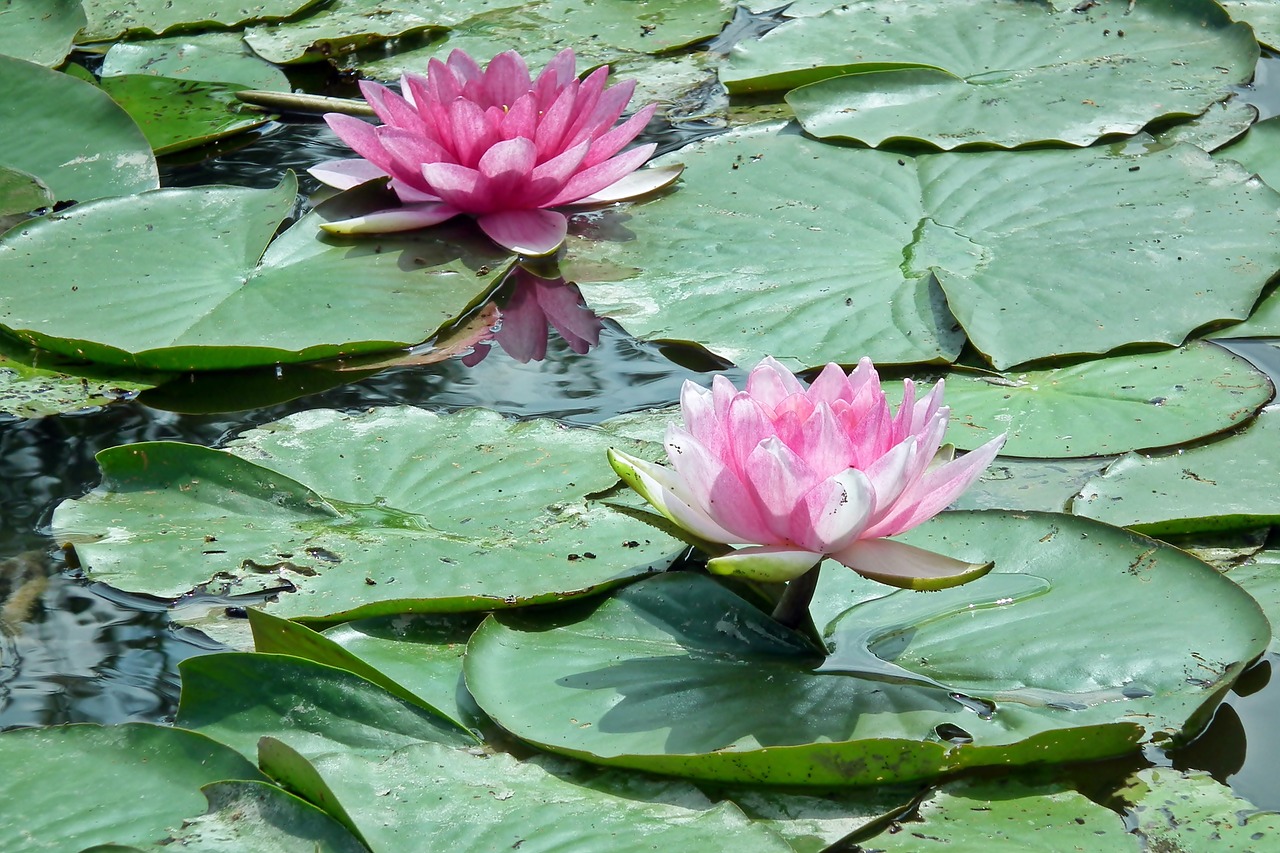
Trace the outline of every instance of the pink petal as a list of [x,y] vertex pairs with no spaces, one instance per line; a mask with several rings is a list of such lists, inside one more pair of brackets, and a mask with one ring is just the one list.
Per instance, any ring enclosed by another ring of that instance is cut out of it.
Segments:
[[366,81],[360,81],[360,89],[377,116],[386,125],[400,127],[420,134],[426,132],[426,126],[419,114],[402,96],[384,86]]
[[389,174],[393,173],[392,158],[385,150],[379,138],[377,127],[355,117],[336,113],[324,114],[325,121],[338,137],[358,154]]
[[578,288],[574,285],[563,281],[551,281],[534,276],[538,301],[548,320],[575,353],[583,354],[598,343],[603,324],[599,316],[586,305]]
[[556,97],[560,90],[576,81],[574,51],[570,48],[566,48],[556,55],[544,68],[532,86],[537,100],[537,107],[540,112],[545,112]]
[[721,418],[725,428],[725,452],[720,456],[740,474],[745,471],[750,454],[767,438],[776,438],[772,422],[759,402],[742,392],[737,392]]
[[713,401],[713,392],[687,379],[682,385],[680,397],[680,406],[683,421],[688,433],[718,458],[725,458],[725,433]]
[[651,143],[632,149],[606,161],[579,172],[567,183],[563,190],[547,203],[547,207],[575,202],[601,191],[633,172],[651,157],[656,145]]
[[684,168],[683,164],[640,169],[624,177],[603,189],[572,203],[575,206],[606,204],[627,200],[649,194],[672,184],[679,178]]
[[865,528],[875,502],[875,496],[871,483],[863,473],[855,469],[847,469],[812,488],[792,515],[793,541],[808,549],[826,553],[845,546],[859,537]]
[[528,256],[548,255],[556,251],[563,242],[567,234],[567,219],[558,212],[538,209],[502,211],[488,213],[477,217],[477,222],[487,235],[497,243],[517,253]]
[[448,109],[449,119],[452,126],[452,139],[453,147],[458,163],[465,166],[474,167],[483,153],[500,139],[498,128],[491,124],[483,109],[475,103],[464,98],[454,99]]
[[[629,80],[601,92],[598,98],[589,105],[580,100],[579,111],[568,133],[569,145],[585,139],[595,139],[613,126],[625,108],[635,88],[635,80]],[[584,88],[591,78],[589,78],[583,84]],[[601,71],[608,69],[597,69]]]
[[833,404],[838,400],[849,401],[853,398],[849,386],[848,376],[840,365],[835,363],[829,363],[822,370],[810,386],[808,393],[810,399],[817,403]]
[[770,356],[765,356],[749,374],[745,389],[746,393],[770,409],[774,409],[785,399],[794,394],[804,394],[805,387],[791,372]]
[[878,582],[905,589],[928,590],[943,589],[977,579],[992,570],[993,563],[969,563],[896,541],[880,538],[857,541],[832,557],[861,575]]
[[[401,77],[400,83],[402,97],[419,112],[429,99],[427,93],[430,88],[428,77],[410,72],[404,72]],[[431,62],[441,65],[438,60],[431,60],[428,67],[431,68]]]
[[387,177],[387,173],[374,164],[362,158],[327,161],[307,169],[308,173],[325,184],[343,190],[351,188],[375,179]]
[[600,163],[619,152],[637,136],[647,125],[656,110],[656,105],[651,104],[641,109],[623,123],[595,138],[591,145],[591,150],[585,161],[587,167]]
[[405,231],[428,227],[438,224],[459,214],[458,210],[444,204],[429,204],[406,206],[378,211],[348,219],[321,223],[320,228],[329,233],[348,235],[353,234],[388,233]]
[[832,476],[849,467],[854,454],[854,449],[846,434],[834,418],[829,407],[820,404],[800,426],[796,440],[787,443],[812,466],[819,476],[825,477]]
[[461,49],[453,49],[446,61],[447,69],[460,86],[483,81],[484,73],[476,61]]
[[919,476],[914,467],[918,456],[917,440],[913,437],[892,448],[863,471],[871,482],[875,495],[875,504],[873,512],[878,517],[887,513],[907,488]]
[[559,193],[577,170],[589,147],[589,143],[584,142],[563,152],[555,157],[540,164],[533,170],[529,186],[530,202],[531,206],[547,206],[545,202]]
[[452,163],[437,162],[424,164],[422,168],[422,174],[428,186],[446,202],[467,213],[475,213],[487,210],[488,199],[477,196],[481,186],[481,174],[476,170]]
[[778,538],[775,542],[760,541],[760,544],[779,544],[786,543],[799,545],[808,532],[808,524],[803,520],[797,529],[794,512],[801,504],[802,497],[818,484],[818,478],[809,465],[775,437],[765,438],[747,458],[743,473],[765,522]]
[[685,430],[675,425],[668,425],[665,444],[674,471],[684,484],[689,500],[701,509],[721,527],[732,534],[732,539],[725,541],[759,544],[779,543],[783,540],[773,533],[762,514],[754,493],[743,480],[739,472],[733,469]]
[[[402,203],[413,204],[427,202],[439,202],[440,198],[436,195],[416,188],[398,179],[391,179],[390,186]],[[418,183],[425,184],[425,178]]]
[[536,150],[533,142],[525,137],[499,141],[486,151],[478,163],[479,171],[485,183],[484,192],[488,194],[491,209],[501,206],[524,206],[524,193],[520,192],[527,183],[536,161]]
[[506,139],[525,137],[532,140],[536,133],[538,116],[536,101],[532,93],[526,92],[513,104],[499,123],[500,136]]
[[484,85],[490,104],[510,108],[523,95],[531,91],[532,84],[527,66],[523,58],[516,51],[505,51],[494,57],[489,63],[484,73]]
[[562,145],[569,123],[573,117],[578,95],[578,86],[576,82],[560,91],[549,108],[545,109],[537,127],[535,139],[538,149],[539,159],[544,160],[564,150],[567,146]]
[[707,566],[708,570],[714,574],[735,576],[763,582],[781,582],[793,580],[805,574],[823,559],[823,554],[781,546],[754,546],[743,548],[709,560]]
[[663,515],[682,528],[707,541],[727,544],[734,541],[732,535],[718,525],[702,510],[696,507],[689,501],[684,483],[668,469],[660,465],[642,460],[611,448],[608,452],[609,462],[619,476],[644,499]]

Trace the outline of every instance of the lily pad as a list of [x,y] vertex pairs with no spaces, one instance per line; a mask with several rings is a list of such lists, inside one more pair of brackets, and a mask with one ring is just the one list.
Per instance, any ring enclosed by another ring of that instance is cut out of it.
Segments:
[[1110,460],[1097,458],[1044,460],[997,457],[976,483],[964,492],[951,506],[955,509],[983,509],[1034,510],[1050,512],[1063,512],[1087,481],[1101,472]]
[[466,747],[477,743],[469,733],[440,716],[394,696],[352,672],[286,655],[233,652],[191,658],[181,663],[183,689],[177,725],[204,734],[250,757],[257,756],[259,739],[265,735],[284,740],[296,751],[308,757],[336,750],[380,755],[410,743],[428,741]]
[[691,785],[600,771],[547,757],[521,762],[507,754],[477,755],[428,743],[406,746],[382,759],[337,752],[311,759],[317,773],[374,853],[401,853],[410,838],[414,850],[428,852],[519,849],[520,853],[549,853],[566,850],[607,850],[614,853],[666,850],[721,852],[787,853],[793,848],[766,827],[751,823],[732,803],[713,805]]
[[137,853],[164,853],[178,849],[190,853],[226,853],[229,849],[242,853],[278,853],[282,851],[306,849],[310,853],[367,853],[367,849],[340,824],[327,814],[309,803],[273,785],[257,782],[214,782],[201,789],[210,804],[205,814],[187,818],[165,838],[148,845],[129,846],[107,845],[86,850],[81,853],[114,853],[126,851]]
[[5,804],[5,818],[0,823],[0,848],[7,851],[72,850],[108,843],[136,844],[160,840],[184,819],[205,812],[201,786],[223,780],[267,781],[254,765],[228,747],[194,732],[139,723],[113,726],[81,725],[17,730],[0,735],[0,757],[6,770],[0,777],[0,798]]
[[[768,353],[794,367],[853,361],[866,354],[879,363],[951,362],[963,344],[956,318],[974,345],[999,368],[1057,356],[1106,352],[1136,342],[1180,344],[1189,332],[1215,320],[1247,317],[1263,286],[1280,265],[1280,195],[1233,165],[1219,164],[1189,144],[1141,155],[1106,149],[909,156],[826,145],[800,137],[793,125],[767,124],[732,131],[688,146],[655,162],[685,162],[682,184],[659,199],[578,218],[563,267],[596,311],[612,316],[636,336],[697,341],[717,354],[748,366]],[[1168,204],[1170,185],[1182,187],[1186,204]]]
[[30,418],[78,412],[133,399],[142,391],[154,387],[170,377],[161,374],[146,378],[139,376],[113,376],[110,372],[92,369],[70,372],[65,369],[37,367],[0,352],[0,412],[20,418]]
[[54,200],[51,190],[39,179],[23,170],[0,166],[0,233],[6,230],[10,217],[14,217],[13,222],[22,221],[20,216],[52,206]]
[[1155,119],[1197,115],[1229,94],[1229,86],[1249,81],[1260,53],[1248,27],[1234,22],[1212,0],[1158,0],[1132,5],[1126,0],[1098,0],[1079,12],[1070,6],[1000,0],[975,7],[969,2],[898,2],[871,0],[788,22],[757,40],[736,45],[720,76],[732,92],[793,88],[786,98],[809,134],[856,140],[875,146],[894,140],[924,141],[945,150],[976,143],[1006,147],[1049,142],[1086,146],[1107,135],[1136,133]]
[[1234,20],[1249,23],[1258,41],[1274,49],[1280,48],[1280,5],[1272,0],[1222,0],[1221,4]]
[[1073,503],[1072,513],[1154,534],[1233,529],[1280,522],[1280,468],[1275,464],[1277,443],[1280,439],[1280,412],[1264,411],[1243,431],[1202,446],[1155,456],[1128,454],[1116,461],[1100,476],[1087,483]]
[[234,93],[244,86],[183,80],[145,75],[123,75],[102,78],[100,86],[135,118],[158,156],[201,145],[263,125],[274,117],[238,101]]
[[1251,803],[1232,794],[1231,790],[1204,773],[1183,774],[1169,768],[1157,767],[1139,771],[1135,781],[1120,795],[1132,805],[1131,813],[1137,825],[1134,831],[1147,851],[1167,850],[1183,853],[1251,853],[1280,843],[1280,813],[1259,810]]
[[1250,171],[1258,175],[1271,186],[1280,188],[1280,154],[1277,150],[1280,146],[1280,115],[1257,123],[1237,142],[1216,152],[1218,158],[1235,160]]
[[481,707],[503,728],[539,747],[596,762],[700,778],[805,785],[866,785],[925,778],[969,767],[1084,760],[1133,751],[1139,742],[1189,738],[1201,728],[1231,683],[1265,648],[1271,632],[1256,603],[1216,571],[1173,547],[1121,530],[1068,516],[1038,513],[946,512],[903,538],[963,560],[996,560],[995,572],[970,584],[940,593],[897,592],[850,607],[827,628],[835,646],[828,656],[707,576],[671,573],[628,586],[595,608],[550,616],[515,612],[491,615],[472,638],[465,664],[468,685]]
[[716,786],[708,789],[715,797],[731,800],[753,820],[768,827],[784,837],[796,853],[821,853],[845,848],[840,843],[854,837],[862,838],[874,835],[878,827],[884,827],[910,810],[919,793],[917,788],[906,786],[885,786],[870,790],[837,789],[808,793],[800,789],[771,788],[756,786]]
[[104,199],[27,225],[0,238],[0,277],[12,285],[0,295],[0,324],[39,348],[109,364],[161,370],[218,370],[284,362],[301,362],[396,348],[424,341],[498,281],[509,257],[464,223],[375,241],[333,238],[320,231],[317,224],[383,203],[380,189],[339,196],[313,210],[268,246],[273,233],[295,205],[296,181],[289,173],[276,188],[263,190],[226,187],[167,189],[123,199]]
[[335,0],[306,17],[285,24],[251,27],[244,34],[245,42],[262,58],[277,64],[324,61],[393,39],[446,28],[484,11],[503,8],[511,4],[509,0],[468,0],[464,3],[432,0]]
[[264,582],[297,590],[263,607],[278,616],[333,620],[410,612],[458,612],[553,602],[597,592],[667,566],[682,547],[678,541],[590,497],[617,484],[604,458],[610,445],[652,456],[654,448],[594,430],[565,428],[551,421],[514,422],[480,409],[439,416],[409,406],[348,415],[328,410],[311,411],[250,432],[226,452],[172,442],[137,443],[100,452],[104,483],[85,498],[60,504],[51,523],[58,541],[75,541],[77,557],[90,576],[120,588],[172,598],[212,579],[253,585]]
[[969,450],[1004,432],[1007,436],[1002,455],[1032,457],[1073,457],[1117,454],[1132,450],[1182,443],[1237,426],[1249,420],[1272,398],[1273,390],[1267,377],[1240,358],[1210,344],[1196,342],[1175,350],[1083,362],[1072,366],[1009,374],[953,372],[946,376],[946,401],[952,411],[948,441]]
[[0,54],[51,67],[61,64],[71,49],[74,37],[87,21],[80,0],[45,0],[37,5],[25,0],[0,0]]
[[883,833],[868,842],[874,849],[890,853],[927,853],[934,850],[945,850],[949,853],[997,853],[1001,851],[1036,851],[1040,853],[1137,853],[1138,848],[1117,814],[1062,784],[1034,784],[1013,779],[952,782],[928,793],[920,804],[915,819],[902,821],[894,833]]
[[150,145],[131,117],[96,86],[38,65],[0,54],[0,86],[6,94],[0,101],[0,126],[23,129],[0,135],[0,164],[27,172],[45,182],[58,201],[81,201],[148,190],[158,186],[158,171]]
[[245,43],[239,32],[211,32],[202,34],[156,39],[140,42],[126,42],[113,45],[104,58],[100,71],[102,77],[143,74],[176,79],[236,84],[255,89],[288,92],[291,88],[287,77],[280,69],[256,56]]
[[[1255,599],[1274,626],[1280,624],[1280,549],[1267,549],[1259,552],[1240,565],[1233,567],[1227,572],[1227,576],[1239,585]],[[1273,636],[1269,651],[1280,654],[1280,640]]]
[[1201,116],[1176,125],[1154,137],[1160,145],[1169,146],[1182,142],[1192,144],[1207,152],[1213,152],[1238,140],[1254,125],[1258,117],[1257,108],[1243,101],[1234,98],[1225,102],[1212,105]]
[[325,0],[210,0],[206,0],[195,7],[188,3],[175,3],[170,0],[82,0],[89,22],[80,35],[81,43],[114,40],[125,34],[149,35],[156,36],[182,31],[237,28],[249,24],[281,21],[300,14]]

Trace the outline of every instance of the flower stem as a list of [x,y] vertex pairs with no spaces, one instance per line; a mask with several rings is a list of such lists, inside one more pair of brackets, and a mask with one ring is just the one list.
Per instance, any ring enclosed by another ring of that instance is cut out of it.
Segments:
[[772,618],[788,628],[799,629],[806,623],[811,626],[811,620],[809,612],[809,604],[815,591],[821,567],[821,561],[803,575],[788,582],[782,596],[773,610]]

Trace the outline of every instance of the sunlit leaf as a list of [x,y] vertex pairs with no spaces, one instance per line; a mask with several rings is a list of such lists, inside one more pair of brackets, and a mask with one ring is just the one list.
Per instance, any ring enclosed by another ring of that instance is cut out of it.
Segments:
[[126,33],[144,35],[161,35],[172,32],[212,29],[227,29],[253,23],[264,23],[288,19],[320,4],[323,0],[214,0],[205,0],[199,4],[176,3],[171,0],[82,0],[89,22],[78,38],[82,42],[109,41]]
[[1184,774],[1170,768],[1155,767],[1139,771],[1131,784],[1121,791],[1121,797],[1132,805],[1131,813],[1136,823],[1134,833],[1143,842],[1145,850],[1164,850],[1203,853],[1261,851],[1280,843],[1280,813],[1260,810],[1205,773]]
[[287,92],[291,90],[288,78],[280,69],[256,56],[244,42],[240,33],[212,32],[135,42],[124,42],[113,45],[104,58],[100,73],[104,77],[131,74],[142,74],[179,79],[237,84],[255,89]]
[[135,119],[158,156],[201,145],[263,125],[273,117],[239,101],[233,93],[243,86],[140,75],[105,76],[101,81],[102,88]]
[[0,0],[0,54],[47,66],[58,66],[70,51],[75,34],[86,24],[86,16],[79,0],[43,0],[39,3],[33,3],[28,0]]

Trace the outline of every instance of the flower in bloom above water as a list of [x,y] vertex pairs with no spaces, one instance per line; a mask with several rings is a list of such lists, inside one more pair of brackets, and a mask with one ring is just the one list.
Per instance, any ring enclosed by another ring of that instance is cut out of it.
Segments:
[[533,81],[523,58],[514,51],[500,53],[483,69],[462,50],[454,50],[446,62],[431,59],[427,75],[404,74],[400,95],[376,83],[360,82],[364,96],[384,125],[376,126],[350,116],[330,113],[324,117],[336,134],[362,157],[325,162],[309,170],[320,181],[343,190],[388,175],[401,206],[321,226],[330,232],[347,234],[403,231],[434,225],[461,214],[472,215],[491,240],[527,256],[553,253],[568,233],[565,214],[548,208],[605,204],[640,196],[672,183],[680,173],[679,166],[636,171],[653,155],[654,144],[623,150],[649,122],[655,107],[648,105],[615,127],[636,86],[633,80],[605,88],[608,67],[599,68],[579,83],[571,48],[558,54]]
[[705,541],[746,546],[708,561],[710,571],[770,581],[794,580],[828,556],[871,579],[901,587],[936,590],[984,575],[991,564],[971,564],[886,538],[910,529],[939,513],[980,476],[1004,443],[1004,435],[957,459],[942,444],[950,410],[942,406],[942,381],[918,401],[913,382],[905,380],[903,404],[892,414],[871,361],[864,358],[848,376],[837,364],[828,364],[808,388],[777,362],[768,357],[750,372],[744,392],[719,375],[709,390],[687,382],[680,397],[684,426],[669,425],[665,442],[670,468],[610,450],[610,460],[618,475],[667,518]]

